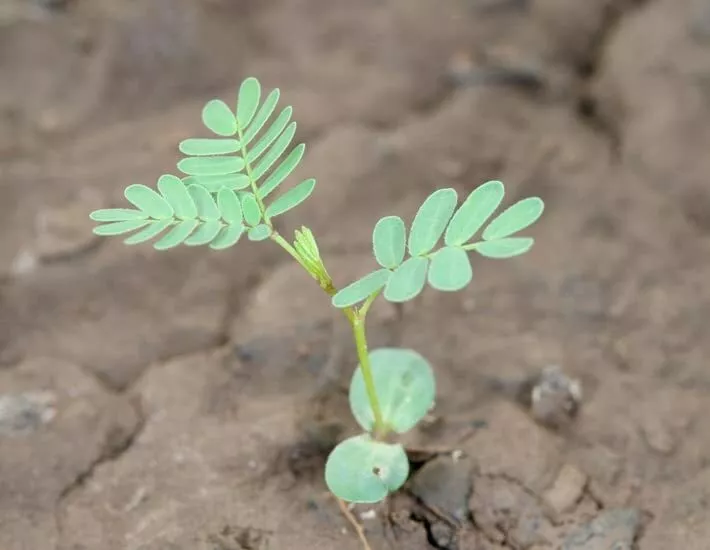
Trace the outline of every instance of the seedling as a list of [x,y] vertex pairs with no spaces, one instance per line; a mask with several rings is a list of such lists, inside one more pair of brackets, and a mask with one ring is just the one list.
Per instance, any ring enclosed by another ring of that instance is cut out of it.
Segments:
[[[368,351],[365,327],[366,316],[377,296],[398,304],[414,299],[426,286],[451,293],[465,288],[473,280],[469,251],[490,258],[510,258],[527,252],[533,244],[533,238],[514,236],[538,220],[544,209],[543,201],[538,197],[524,198],[493,217],[504,197],[504,184],[492,180],[473,190],[457,209],[457,193],[453,188],[438,189],[425,199],[408,230],[402,218],[388,215],[377,222],[372,235],[373,251],[378,268],[342,289],[336,288],[322,260],[314,235],[307,227],[300,227],[291,243],[275,230],[274,219],[301,204],[314,191],[315,179],[308,179],[274,196],[304,156],[305,144],[291,146],[296,130],[290,105],[275,113],[281,95],[277,88],[263,98],[261,86],[256,78],[248,78],[241,84],[234,109],[218,98],[207,103],[202,112],[202,122],[216,137],[187,138],[178,145],[184,156],[176,165],[181,175],[161,175],[156,190],[140,184],[128,185],[123,195],[135,208],[115,208],[93,211],[90,218],[101,223],[92,230],[99,236],[128,235],[123,242],[133,245],[155,239],[153,246],[160,251],[181,245],[208,246],[218,251],[235,245],[245,233],[251,241],[270,240],[279,245],[314,278],[351,325],[359,362],[350,382],[349,399],[352,412],[363,432],[338,444],[327,459],[324,478],[331,492],[341,500],[357,503],[376,503],[405,484],[410,469],[404,447],[395,438],[413,428],[434,406],[435,380],[432,368],[424,357],[412,349],[386,348]],[[479,240],[473,238],[482,230]]]

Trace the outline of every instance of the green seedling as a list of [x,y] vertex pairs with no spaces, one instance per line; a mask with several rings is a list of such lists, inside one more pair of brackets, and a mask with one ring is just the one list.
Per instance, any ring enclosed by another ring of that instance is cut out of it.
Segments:
[[474,190],[457,207],[457,192],[451,188],[439,189],[425,199],[408,229],[401,217],[387,216],[377,221],[371,238],[377,269],[339,290],[327,272],[313,233],[305,226],[295,232],[293,243],[286,240],[274,227],[274,219],[301,204],[314,191],[315,179],[308,179],[288,188],[283,184],[304,156],[305,144],[291,145],[297,129],[290,106],[277,111],[280,93],[277,88],[264,97],[258,79],[248,77],[241,85],[233,108],[217,98],[205,104],[201,121],[215,136],[185,139],[178,146],[184,157],[176,165],[181,175],[162,175],[157,182],[157,190],[138,184],[127,186],[124,195],[133,208],[97,209],[89,216],[98,223],[93,232],[104,236],[125,235],[126,245],[152,241],[158,251],[182,245],[226,249],[236,244],[244,234],[252,241],[271,240],[281,247],[313,277],[350,324],[359,361],[351,381],[349,399],[352,412],[363,433],[340,442],[330,454],[325,467],[325,482],[334,495],[347,502],[370,503],[381,501],[404,484],[409,475],[409,458],[396,436],[412,429],[435,405],[435,377],[425,357],[410,349],[387,348],[368,351],[365,327],[366,316],[377,297],[399,304],[415,298],[428,286],[439,291],[454,292],[464,288],[473,280],[469,252],[496,259],[515,257],[531,249],[534,239],[517,235],[540,218],[544,201],[536,197],[522,199],[495,216],[504,198],[504,185],[498,181],[488,181]]

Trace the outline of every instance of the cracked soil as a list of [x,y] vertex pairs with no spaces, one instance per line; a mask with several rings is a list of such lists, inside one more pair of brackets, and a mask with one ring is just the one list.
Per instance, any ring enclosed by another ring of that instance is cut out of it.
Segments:
[[[70,0],[51,2],[4,0],[0,10],[0,550],[356,550],[361,545],[321,481],[327,450],[353,430],[345,392],[355,359],[347,331],[317,286],[273,245],[245,242],[224,253],[183,248],[164,253],[92,237],[89,211],[118,204],[124,187],[175,169],[178,140],[200,132],[199,109],[210,97],[232,98],[241,79],[253,74],[292,105],[308,152],[295,177],[317,177],[315,196],[284,219],[284,234],[305,223],[317,236],[330,272],[340,286],[371,270],[370,235],[377,218],[394,213],[410,219],[425,196],[438,187],[454,187],[463,195],[490,178],[505,181],[509,202],[527,194],[544,197],[547,212],[533,231],[535,249],[515,261],[475,261],[473,285],[456,295],[426,292],[399,315],[389,304],[377,302],[370,317],[370,346],[401,345],[423,352],[437,370],[437,406],[425,424],[408,435],[414,474],[407,486],[384,506],[354,508],[374,549],[523,550],[707,550],[710,546],[710,340],[710,156],[710,2],[706,0],[243,0]],[[577,417],[553,427],[529,409],[531,380],[552,364],[582,387]]]

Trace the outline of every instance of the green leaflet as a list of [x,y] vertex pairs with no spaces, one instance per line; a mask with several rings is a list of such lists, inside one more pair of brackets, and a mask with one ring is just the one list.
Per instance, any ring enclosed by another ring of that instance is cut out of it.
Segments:
[[406,248],[406,230],[405,225],[402,219],[396,216],[390,216],[382,218],[378,221],[373,231],[373,249],[376,260],[382,267],[390,269],[395,269],[403,262]]
[[[384,423],[395,432],[401,434],[411,430],[429,411],[434,406],[435,392],[435,379],[433,371],[427,360],[414,350],[398,348],[380,348],[369,353],[371,369]],[[370,432],[374,429],[374,414],[371,408],[361,368],[356,368],[352,378],[349,393],[349,401],[354,417],[363,429]]]
[[264,133],[260,139],[256,143],[249,151],[247,155],[247,161],[251,164],[264,153],[267,149],[281,134],[288,124],[289,121],[292,114],[292,107],[289,106],[284,109]]
[[251,226],[256,226],[261,221],[261,212],[258,203],[252,193],[244,193],[241,199],[242,210],[244,219],[247,224]]
[[258,189],[258,193],[260,198],[264,199],[280,185],[291,173],[302,159],[305,151],[305,144],[298,144],[271,174]]
[[504,185],[499,181],[489,181],[473,190],[455,213],[446,230],[445,237],[445,244],[450,246],[463,244],[470,240],[475,234],[488,220],[499,206],[504,197]]
[[422,290],[426,282],[427,270],[429,263],[429,258],[415,256],[407,260],[398,267],[393,273],[385,287],[384,296],[388,301],[397,303],[407,301],[416,297]]
[[337,308],[345,308],[356,304],[364,300],[384,287],[391,276],[392,272],[387,269],[381,269],[368,274],[344,288],[332,297],[332,305]]
[[211,242],[210,247],[215,250],[221,250],[232,246],[238,242],[244,231],[244,226],[240,224],[238,225],[227,225],[222,229],[217,237]]
[[247,146],[262,129],[275,110],[277,104],[280,96],[280,92],[279,89],[274,89],[267,97],[259,110],[258,110],[251,123],[243,134],[242,139],[243,144]]
[[189,183],[196,183],[204,187],[211,193],[215,193],[224,187],[235,190],[240,190],[249,187],[250,183],[248,176],[239,173],[235,174],[231,174],[212,176],[189,176],[194,179]]
[[409,474],[409,463],[405,450],[401,445],[384,443],[372,440],[369,435],[363,434],[345,440],[335,448],[328,458],[325,469],[325,480],[330,491],[337,497],[344,501],[356,503],[374,503],[383,500],[388,494],[397,490],[405,483]]
[[126,199],[139,209],[152,218],[159,219],[165,219],[172,218],[174,214],[173,209],[165,199],[154,190],[146,186],[138,184],[128,185],[124,192]]
[[128,245],[133,245],[145,242],[155,237],[169,227],[174,224],[173,219],[165,219],[161,220],[153,221],[149,225],[145,227],[140,231],[125,239],[124,243]]
[[250,228],[248,232],[248,236],[249,240],[254,241],[262,241],[267,239],[271,236],[271,231],[270,227],[264,224],[260,224],[256,226],[251,228]]
[[181,219],[191,219],[197,217],[197,208],[182,180],[172,175],[162,175],[159,179],[157,184],[159,191],[172,208],[175,216]]
[[300,183],[283,194],[267,207],[266,214],[269,217],[275,217],[284,213],[302,203],[313,191],[316,183],[316,179],[309,179]]
[[179,150],[184,154],[192,156],[206,156],[219,155],[233,153],[240,151],[240,144],[236,139],[202,138],[190,138],[180,142],[179,146]]
[[247,127],[253,118],[259,105],[261,94],[261,87],[259,82],[255,77],[251,77],[244,80],[241,85],[238,93],[237,110],[237,121],[239,126],[243,129]]
[[192,233],[199,223],[199,221],[195,219],[185,220],[176,225],[158,241],[154,244],[154,248],[158,250],[165,250],[182,244],[185,240]]
[[177,166],[180,171],[186,174],[196,176],[215,176],[231,174],[241,171],[245,166],[244,160],[236,156],[207,156],[203,157],[188,157],[183,159],[178,162]]
[[140,228],[151,222],[147,219],[137,220],[127,220],[104,224],[93,228],[93,233],[100,236],[111,236],[123,234]]
[[208,102],[204,107],[202,113],[202,120],[205,126],[213,132],[221,136],[233,136],[237,131],[237,125],[236,118],[226,103],[217,99],[215,99]]
[[253,178],[257,180],[261,178],[283,154],[290,144],[296,132],[297,124],[292,121],[288,126],[273,144],[272,146],[259,162],[255,164],[252,173]]
[[465,287],[472,279],[472,270],[470,260],[466,251],[458,247],[444,247],[436,252],[432,258],[428,274],[428,282],[431,287],[441,291],[458,291]]
[[190,246],[196,246],[208,244],[214,240],[220,232],[223,226],[222,222],[215,220],[210,220],[202,223],[184,242],[185,245]]
[[514,237],[510,238],[505,238],[498,240],[478,242],[471,248],[483,256],[491,258],[500,259],[509,258],[520,255],[530,250],[534,243],[534,239],[527,237]]
[[146,219],[149,216],[144,212],[138,210],[121,208],[116,208],[114,209],[102,209],[94,211],[90,214],[90,219],[99,222],[110,222],[134,220]]
[[410,255],[417,256],[429,253],[434,247],[446,228],[456,207],[457,197],[456,190],[449,188],[434,191],[424,202],[416,214],[411,227],[408,246]]
[[487,241],[507,237],[530,226],[542,215],[544,208],[544,203],[539,197],[529,197],[518,202],[509,207],[493,220],[486,228],[483,233],[482,238]]
[[222,188],[217,195],[217,205],[223,219],[229,224],[241,224],[243,220],[241,205],[236,193],[230,189]]
[[211,194],[203,187],[197,184],[188,185],[187,189],[197,208],[197,216],[204,220],[217,220],[222,216]]

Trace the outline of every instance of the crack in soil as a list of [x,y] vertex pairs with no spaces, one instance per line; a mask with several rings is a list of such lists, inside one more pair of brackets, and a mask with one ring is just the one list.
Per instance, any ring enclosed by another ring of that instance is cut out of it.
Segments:
[[99,467],[105,464],[119,460],[123,455],[129,451],[145,428],[147,418],[139,401],[133,399],[131,404],[137,417],[136,426],[120,441],[113,443],[108,435],[103,448],[97,457],[66,486],[59,494],[54,510],[54,516],[57,533],[57,542],[55,550],[63,549],[64,525],[62,518],[62,511],[67,500],[88,481]]
[[583,61],[579,63],[576,68],[583,90],[576,101],[576,111],[577,117],[583,124],[602,136],[609,145],[612,163],[621,163],[622,137],[619,128],[614,125],[613,121],[608,120],[599,113],[599,102],[590,89],[591,85],[601,70],[609,41],[625,19],[642,7],[648,4],[652,0],[620,0],[616,2],[611,2],[603,7],[602,22]]

